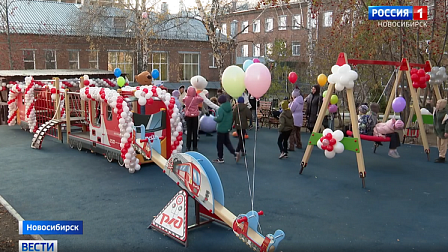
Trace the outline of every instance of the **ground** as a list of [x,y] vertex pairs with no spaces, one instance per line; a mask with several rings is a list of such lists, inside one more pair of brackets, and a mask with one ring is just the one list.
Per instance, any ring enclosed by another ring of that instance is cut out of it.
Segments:
[[18,252],[18,244],[19,240],[32,240],[33,238],[27,235],[19,235],[18,228],[18,223],[17,219],[10,214],[4,206],[0,204],[0,252]]
[[[302,175],[298,175],[304,149],[289,153],[289,159],[278,160],[279,152],[276,145],[277,129],[263,129],[257,133],[256,166],[254,210],[263,210],[265,215],[260,218],[261,233],[268,234],[282,228],[286,235],[278,251],[305,251],[310,252],[343,251],[383,252],[390,251],[446,251],[448,244],[446,229],[448,222],[447,207],[448,175],[447,164],[436,164],[432,162],[437,156],[437,149],[431,147],[431,162],[427,162],[422,146],[404,144],[399,151],[402,158],[394,159],[387,156],[387,146],[379,147],[374,155],[371,142],[362,141],[366,171],[366,189],[362,189],[354,153],[346,151],[332,159],[326,159],[322,151],[315,148]],[[44,239],[57,240],[60,251],[111,252],[120,251],[183,251],[188,252],[223,251],[244,252],[251,251],[230,230],[211,225],[189,232],[187,249],[157,232],[146,229],[152,219],[180,189],[155,165],[145,165],[138,173],[130,174],[115,163],[108,163],[105,158],[85,151],[77,151],[47,136],[40,150],[30,149],[31,134],[16,127],[0,126],[0,151],[1,155],[0,172],[0,195],[7,200],[25,220],[82,220],[84,224],[84,235],[43,235]],[[254,154],[254,131],[249,131],[247,159],[235,164],[228,151],[224,150],[225,163],[215,165],[221,179],[225,194],[225,207],[235,214],[247,213],[251,208],[245,164],[247,160],[250,175],[252,175]],[[213,137],[200,136],[199,151],[209,159],[216,159],[216,133]],[[17,233],[17,224],[2,221],[2,227],[7,225],[12,228],[11,234]],[[310,138],[309,133],[302,133],[304,143]],[[236,138],[231,139],[235,147]]]

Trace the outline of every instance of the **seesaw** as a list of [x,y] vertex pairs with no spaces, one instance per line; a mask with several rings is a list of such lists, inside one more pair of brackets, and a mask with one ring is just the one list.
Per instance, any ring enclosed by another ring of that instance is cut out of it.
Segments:
[[[161,232],[181,243],[187,246],[187,236],[188,230],[209,222],[214,221],[230,227],[236,235],[255,251],[266,252],[271,252],[275,251],[279,243],[284,239],[285,235],[282,230],[276,230],[274,234],[269,234],[264,236],[258,232],[259,220],[259,215],[263,215],[263,212],[250,211],[246,214],[241,214],[236,216],[224,206],[224,193],[220,178],[215,168],[207,158],[198,152],[177,153],[172,155],[167,161],[160,153],[162,148],[158,136],[154,135],[137,141],[144,144],[151,149],[151,160],[162,169],[164,173],[172,179],[178,186],[182,188],[152,221],[150,228]],[[188,220],[188,198],[190,197],[195,200],[196,224],[187,228]],[[209,221],[201,223],[199,217],[207,218]]]

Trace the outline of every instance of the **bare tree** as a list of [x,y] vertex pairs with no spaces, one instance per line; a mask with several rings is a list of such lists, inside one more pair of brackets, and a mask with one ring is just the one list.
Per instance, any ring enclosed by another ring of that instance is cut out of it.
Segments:
[[12,6],[12,4],[19,0],[2,0],[4,1],[0,1],[0,13],[1,23],[3,27],[1,28],[5,31],[7,38],[8,51],[9,63],[9,68],[13,70],[13,63],[12,52],[10,30],[10,16],[14,10]]

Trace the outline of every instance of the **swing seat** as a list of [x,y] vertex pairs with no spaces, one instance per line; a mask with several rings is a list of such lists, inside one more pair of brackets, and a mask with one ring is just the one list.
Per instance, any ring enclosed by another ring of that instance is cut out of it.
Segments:
[[[381,142],[390,142],[390,137],[384,137],[386,138],[379,136],[375,136],[360,134],[360,137],[362,140],[371,141],[375,142],[374,147],[374,153],[376,153],[376,150],[379,145],[381,145]],[[346,131],[348,132],[346,132],[348,136],[353,136],[353,132],[349,130]]]

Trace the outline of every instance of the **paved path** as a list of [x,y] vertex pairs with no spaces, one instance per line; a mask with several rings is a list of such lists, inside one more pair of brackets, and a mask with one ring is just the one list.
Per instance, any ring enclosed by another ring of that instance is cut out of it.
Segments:
[[[262,234],[272,233],[277,229],[285,230],[286,236],[280,247],[282,251],[438,251],[448,248],[447,217],[448,165],[428,162],[421,146],[400,146],[401,160],[387,157],[387,146],[382,147],[373,155],[370,142],[364,142],[367,176],[366,181],[367,189],[361,189],[354,152],[345,152],[330,160],[325,158],[323,152],[316,148],[302,176],[298,174],[303,151],[291,152],[288,160],[279,160],[276,144],[277,131],[264,129],[258,132],[257,157],[254,209],[264,211],[266,215],[261,217]],[[144,166],[140,172],[133,174],[113,163],[109,163],[101,156],[75,150],[48,137],[44,141],[42,150],[30,149],[31,134],[14,127],[0,126],[0,193],[17,211],[25,220],[84,220],[84,235],[42,236],[46,239],[58,239],[60,251],[252,251],[228,230],[212,224],[189,233],[189,247],[185,249],[179,244],[155,231],[146,229],[152,218],[158,213],[179,189],[161,170],[153,165]],[[246,171],[243,161],[236,166],[225,149],[226,163],[216,165],[222,181],[225,193],[226,207],[235,214],[245,213],[251,209]],[[210,159],[216,158],[215,137],[200,136],[199,150]],[[247,146],[253,148],[253,130]],[[436,159],[436,149],[431,149],[431,159]],[[253,149],[248,156],[252,168]],[[309,139],[309,134],[302,133],[304,142]]]

